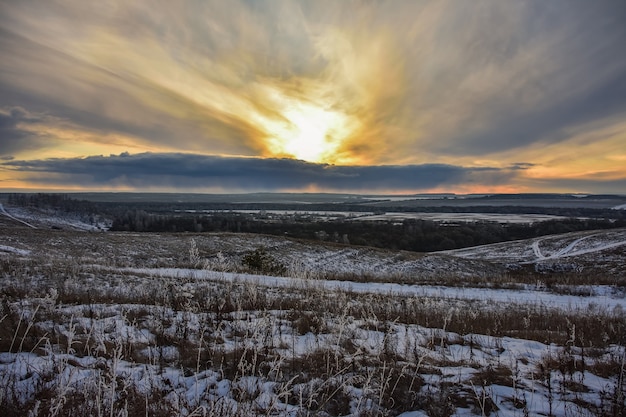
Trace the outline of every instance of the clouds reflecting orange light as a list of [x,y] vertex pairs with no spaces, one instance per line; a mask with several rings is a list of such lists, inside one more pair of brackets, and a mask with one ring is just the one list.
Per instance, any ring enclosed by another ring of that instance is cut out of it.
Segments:
[[[171,2],[105,0],[99,2],[26,0],[0,3],[0,188],[33,186],[33,174],[1,163],[2,159],[39,160],[107,155],[173,152],[227,157],[286,158],[342,166],[445,164],[468,169],[480,168],[507,171],[508,184],[496,184],[475,176],[472,183],[457,182],[416,191],[592,191],[588,179],[603,183],[598,189],[619,189],[626,180],[626,85],[626,59],[621,51],[626,40],[625,3],[606,1],[596,5],[580,0],[522,2],[514,0],[432,0],[380,2],[364,1],[219,0]],[[107,187],[130,187],[121,180]],[[398,185],[389,192],[408,192]],[[70,187],[69,178],[57,186]],[[319,189],[312,183],[303,189]]]

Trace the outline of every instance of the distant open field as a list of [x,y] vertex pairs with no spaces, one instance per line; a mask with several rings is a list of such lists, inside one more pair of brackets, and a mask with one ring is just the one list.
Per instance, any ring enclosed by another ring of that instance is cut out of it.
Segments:
[[360,216],[354,220],[363,221],[401,221],[409,219],[426,220],[443,223],[461,223],[484,222],[492,222],[504,224],[514,223],[519,224],[529,224],[543,221],[565,219],[561,216],[530,214],[509,214],[487,213],[443,213],[395,212],[390,212],[385,214],[367,215]]
[[[179,203],[222,203],[245,204],[300,204],[304,205],[315,204],[335,204],[339,205],[354,204],[383,208],[388,207],[405,207],[409,208],[430,207],[502,207],[506,206],[533,207],[584,208],[609,209],[626,205],[626,195],[581,195],[559,194],[512,194],[476,195],[433,194],[397,195],[306,193],[264,193],[228,194],[160,193],[67,193],[73,198],[99,202],[139,203],[144,202]],[[0,194],[0,202],[9,194]]]
[[[329,211],[307,210],[245,210],[229,210],[228,213],[239,213],[256,215],[260,217],[277,218],[288,216],[296,216],[303,218],[316,219],[320,221],[329,221],[341,219],[356,221],[396,221],[401,222],[408,219],[425,220],[443,223],[493,222],[503,224],[513,223],[520,224],[529,224],[544,221],[566,219],[562,216],[534,214],[509,214],[487,213],[431,213],[409,212],[391,212],[383,214],[375,214],[371,212]],[[206,210],[181,210],[181,212],[192,214],[210,214],[223,212],[222,211]]]
[[623,207],[626,202],[626,196],[620,195],[609,195],[605,196],[595,195],[582,196],[541,194],[537,195],[532,194],[496,195],[486,196],[458,196],[440,199],[409,199],[401,201],[386,201],[371,203],[372,206],[381,207],[404,207],[408,208],[431,207],[495,207],[531,207],[554,208],[575,208],[608,209]]

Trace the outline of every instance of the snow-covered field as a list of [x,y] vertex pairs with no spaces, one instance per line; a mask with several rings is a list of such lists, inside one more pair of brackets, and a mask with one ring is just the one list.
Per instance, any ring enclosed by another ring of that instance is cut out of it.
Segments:
[[[441,223],[461,223],[492,222],[504,224],[529,224],[552,220],[566,219],[565,217],[552,215],[528,214],[470,213],[456,213],[408,212],[390,212],[382,214],[377,214],[370,212],[297,210],[247,210],[231,209],[228,213],[238,213],[256,215],[264,217],[297,216],[324,221],[342,220],[361,221],[394,221],[401,222],[408,219],[426,220]],[[198,213],[209,214],[222,212],[218,210],[183,210],[187,213]]]
[[[344,218],[350,218],[373,215],[373,212],[334,211],[302,210],[254,210],[234,209],[230,209],[226,212],[233,213],[237,213],[261,215],[266,216],[270,215],[283,216],[287,215],[292,216],[302,216],[323,218],[329,220]],[[183,210],[187,213],[202,213],[207,214],[224,212],[224,210]]]
[[622,229],[601,231],[588,231],[543,237],[515,242],[508,242],[463,249],[441,252],[465,258],[483,259],[500,261],[505,259],[523,262],[535,262],[549,259],[554,260],[591,254],[595,256],[611,249],[626,245],[626,230]]
[[[626,305],[623,274],[626,230],[586,232],[424,255],[248,235],[95,233],[31,228],[6,217],[0,224],[0,409],[3,416],[31,415],[342,416],[446,416],[457,415],[540,416],[616,416],[625,414]],[[285,277],[251,272],[245,257],[262,247],[272,259],[287,266]],[[533,266],[564,263],[576,266],[568,272],[553,272]]]
[[430,213],[408,212],[388,212],[390,213],[360,216],[354,219],[358,221],[396,221],[400,222],[404,220],[411,219],[426,220],[444,223],[461,223],[490,222],[516,224],[530,224],[543,221],[563,219],[565,217],[550,215],[528,214],[509,214],[487,213]]

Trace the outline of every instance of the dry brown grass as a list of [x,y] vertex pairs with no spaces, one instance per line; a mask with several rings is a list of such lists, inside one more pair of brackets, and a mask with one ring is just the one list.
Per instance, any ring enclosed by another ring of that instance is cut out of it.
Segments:
[[[543,390],[562,388],[571,393],[586,393],[590,386],[576,378],[583,370],[608,380],[601,404],[584,403],[578,398],[578,404],[593,415],[619,415],[623,392],[624,360],[611,349],[626,345],[626,314],[618,309],[553,309],[539,305],[489,302],[330,291],[315,285],[314,279],[304,287],[268,288],[253,283],[200,280],[192,277],[170,278],[121,271],[110,266],[126,264],[124,255],[94,266],[92,253],[104,247],[102,240],[70,257],[49,256],[40,259],[0,256],[0,353],[30,353],[49,362],[32,375],[34,392],[26,396],[19,393],[17,376],[5,372],[0,397],[3,416],[22,415],[26,409],[37,415],[170,415],[181,414],[234,416],[277,413],[276,404],[261,404],[257,400],[265,388],[245,381],[272,382],[271,394],[283,403],[300,407],[303,415],[342,415],[358,409],[359,415],[393,415],[420,408],[430,415],[452,415],[460,406],[479,414],[498,410],[488,388],[493,384],[519,388],[519,378],[509,363],[495,362],[504,351],[496,343],[504,335],[560,345],[559,354],[549,354],[535,364],[522,357],[518,362],[532,368],[532,378],[543,383]],[[215,396],[215,385],[199,391],[197,401],[186,398],[177,382],[166,379],[172,368],[188,379],[215,372],[215,380],[229,382],[231,399]],[[133,379],[114,367],[121,362],[152,372],[150,385],[141,389]],[[154,260],[142,248],[138,260],[143,265],[189,262],[182,256]],[[447,368],[475,368],[470,380],[454,380],[441,371]],[[450,351],[462,347],[483,358],[490,351],[491,363],[481,363],[472,357],[452,357]],[[58,379],[63,372],[91,372],[83,385]],[[522,396],[509,400],[525,407]],[[126,335],[119,328],[129,328],[136,333]],[[495,340],[496,346],[486,346],[485,340]],[[355,389],[364,394],[355,401]],[[409,330],[419,335],[409,339]],[[407,344],[400,346],[401,335]]]

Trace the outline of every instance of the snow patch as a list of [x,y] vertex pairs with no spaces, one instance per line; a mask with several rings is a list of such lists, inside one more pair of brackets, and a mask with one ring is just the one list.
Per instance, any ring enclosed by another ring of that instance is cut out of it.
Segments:
[[24,256],[30,255],[31,251],[30,250],[26,250],[15,248],[10,246],[0,245],[0,252],[5,252],[19,255]]
[[337,290],[358,293],[364,293],[451,299],[456,300],[469,300],[527,304],[537,304],[549,307],[565,309],[587,308],[590,306],[599,305],[609,308],[626,308],[626,300],[623,296],[610,294],[604,289],[600,289],[596,293],[591,288],[592,294],[602,295],[582,296],[553,294],[538,290],[474,288],[451,287],[424,285],[410,285],[390,283],[371,283],[331,280],[312,280],[299,278],[219,272],[204,270],[165,268],[116,268],[117,272],[133,273],[157,277],[189,279],[203,279],[226,282],[249,283],[266,287],[299,288],[318,288],[330,291]]

